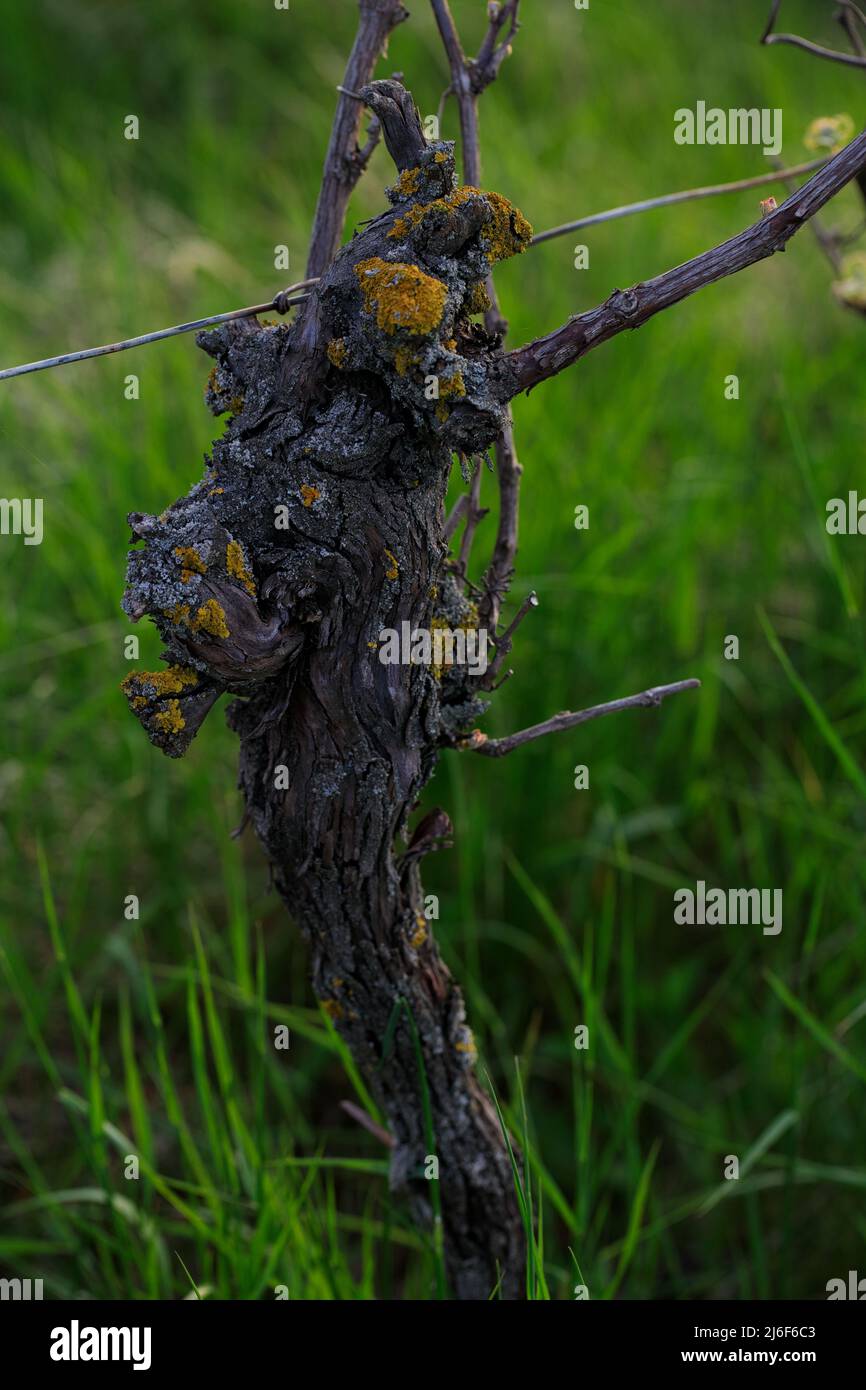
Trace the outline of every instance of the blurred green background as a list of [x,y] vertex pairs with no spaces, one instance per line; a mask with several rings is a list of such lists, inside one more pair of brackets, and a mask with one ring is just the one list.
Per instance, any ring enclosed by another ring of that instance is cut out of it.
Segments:
[[[703,690],[537,743],[501,762],[445,757],[427,799],[450,810],[456,845],[427,861],[426,889],[439,895],[438,942],[465,991],[482,1059],[510,1119],[522,1133],[516,1060],[525,1093],[533,1198],[543,1209],[543,1270],[532,1296],[657,1298],[824,1297],[826,1280],[864,1266],[866,1163],[864,933],[864,539],[826,536],[824,504],[862,482],[864,321],[833,301],[830,269],[808,229],[781,256],[706,290],[515,404],[524,474],[519,572],[505,616],[531,587],[542,602],[521,628],[510,680],[485,725],[490,734],[693,674]],[[388,1194],[384,1149],[339,1107],[364,1095],[308,987],[303,943],[269,889],[263,858],[249,832],[239,841],[234,739],[215,714],[180,764],[149,747],[119,692],[128,624],[120,610],[130,510],[159,511],[198,479],[215,427],[201,399],[209,364],[190,337],[1,384],[0,495],[45,499],[44,544],[3,537],[0,614],[2,861],[0,949],[0,1263],[4,1274],[44,1278],[46,1297],[274,1297],[435,1297],[435,1249]],[[322,158],[357,12],[351,0],[293,0],[287,13],[266,0],[44,0],[4,7],[0,70],[0,365],[5,366],[264,300],[302,273]],[[484,183],[510,197],[539,229],[629,200],[762,172],[760,149],[674,145],[673,110],[696,103],[783,108],[785,163],[808,159],[801,137],[814,117],[845,111],[864,125],[864,76],[785,47],[760,48],[765,2],[594,0],[583,14],[568,0],[528,1],[514,54],[483,99]],[[756,221],[760,190],[656,212],[553,241],[502,267],[497,280],[515,345]],[[674,925],[673,891],[703,878],[709,885],[784,889],[784,931]],[[402,70],[423,114],[435,112],[448,75],[426,0],[407,0],[413,17],[396,31],[379,76]],[[783,26],[840,47],[831,6],[785,0]],[[391,167],[381,148],[353,197],[348,225],[381,211]],[[483,0],[452,0],[468,50],[485,32]],[[844,191],[826,221],[850,231],[864,216],[856,190]],[[492,542],[492,517],[475,541],[477,574]],[[289,245],[291,273],[273,271],[274,246]],[[140,630],[143,665],[152,665],[160,643]],[[740,1157],[740,1181],[722,1182],[725,1155]],[[724,635],[740,637],[739,661],[722,659]],[[291,1049],[275,1051],[273,1028],[290,1026]],[[123,139],[125,115],[139,115],[140,140]],[[573,789],[575,765],[589,765],[590,790]],[[590,269],[573,269],[578,242],[590,246]],[[128,894],[140,897],[140,922],[123,918]],[[589,505],[590,529],[574,530],[576,504]],[[127,1154],[140,1156],[139,1181],[124,1179]],[[457,137],[456,108],[448,104],[442,134]],[[723,398],[727,375],[739,376],[739,401]],[[587,1052],[572,1046],[580,1023],[591,1028]],[[128,374],[139,377],[139,400],[124,398]]]

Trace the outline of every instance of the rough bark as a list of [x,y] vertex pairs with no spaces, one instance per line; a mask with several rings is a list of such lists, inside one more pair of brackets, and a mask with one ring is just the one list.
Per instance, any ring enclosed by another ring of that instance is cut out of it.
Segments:
[[[399,172],[388,210],[344,247],[320,280],[313,310],[297,328],[242,321],[199,336],[200,345],[217,361],[206,392],[214,412],[231,411],[203,481],[159,517],[131,515],[133,537],[145,546],[131,551],[125,607],[131,618],[152,617],[166,643],[167,670],[128,677],[126,694],[152,740],[171,756],[181,755],[219,694],[234,694],[228,719],[240,738],[240,781],[250,818],[273,866],[275,884],[310,945],[313,986],[365,1075],[395,1137],[391,1183],[409,1196],[419,1219],[431,1220],[425,1156],[438,1156],[448,1280],[458,1298],[487,1298],[499,1280],[505,1297],[518,1296],[523,1272],[523,1233],[509,1160],[496,1116],[474,1073],[475,1051],[460,992],[442,961],[424,914],[417,852],[402,860],[394,850],[443,747],[462,744],[485,707],[466,667],[382,664],[378,652],[381,629],[475,627],[478,615],[446,567],[443,500],[454,452],[466,458],[489,446],[502,429],[505,409],[490,389],[500,345],[476,320],[484,307],[483,283],[495,261],[525,248],[532,230],[503,197],[456,186],[452,143],[426,143],[410,94],[394,82],[365,88]],[[410,1021],[403,1010],[386,1057],[383,1039],[402,999],[420,1035],[435,1138],[430,1147]],[[440,398],[428,399],[424,387],[435,376]]]

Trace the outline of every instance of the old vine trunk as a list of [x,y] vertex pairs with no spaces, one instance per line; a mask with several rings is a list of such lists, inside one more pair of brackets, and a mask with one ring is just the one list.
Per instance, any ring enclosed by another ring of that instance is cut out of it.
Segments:
[[382,630],[475,629],[479,614],[448,557],[442,504],[454,453],[469,467],[506,425],[501,346],[482,326],[486,279],[494,263],[525,248],[531,229],[502,196],[456,185],[452,143],[425,141],[411,96],[395,82],[365,87],[398,170],[389,210],[354,237],[326,270],[293,327],[243,319],[198,339],[215,361],[206,396],[213,412],[231,414],[202,482],[159,517],[131,514],[133,536],[144,548],[131,550],[125,608],[132,618],[151,616],[165,641],[166,670],[135,673],[124,682],[129,701],[153,741],[171,756],[181,756],[219,695],[230,692],[229,722],[241,739],[240,780],[249,817],[268,854],[279,891],[310,945],[314,990],[350,1048],[394,1134],[392,1186],[408,1196],[417,1219],[432,1220],[426,1158],[438,1157],[447,1270],[452,1291],[458,1298],[518,1297],[523,1277],[524,1237],[508,1153],[495,1112],[476,1078],[474,1045],[459,991],[442,961],[423,911],[418,849],[400,855],[396,849],[441,749],[465,744],[485,707],[475,678],[460,664],[385,664],[379,659]]

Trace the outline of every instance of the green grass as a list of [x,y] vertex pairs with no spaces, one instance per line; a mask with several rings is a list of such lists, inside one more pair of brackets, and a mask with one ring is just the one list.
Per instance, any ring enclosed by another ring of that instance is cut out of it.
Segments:
[[[521,627],[510,680],[485,725],[491,735],[679,677],[700,676],[702,690],[534,744],[501,761],[445,759],[428,797],[452,813],[456,846],[428,861],[427,890],[440,896],[439,943],[459,981],[504,1125],[528,1153],[519,1199],[535,1227],[527,1270],[528,1297],[653,1298],[814,1297],[864,1259],[865,748],[864,539],[826,536],[823,506],[862,478],[864,320],[833,302],[828,269],[807,229],[777,258],[696,296],[515,404],[524,477],[519,571],[507,612],[532,588],[542,601]],[[245,1298],[436,1298],[442,1291],[439,1245],[388,1194],[386,1152],[339,1104],[373,1105],[307,984],[304,946],[272,893],[253,837],[231,838],[240,818],[233,738],[215,715],[181,764],[150,749],[119,694],[128,625],[120,610],[130,510],[159,511],[198,478],[214,429],[201,398],[209,364],[189,337],[5,384],[0,391],[0,495],[45,498],[45,542],[36,548],[2,537],[0,808],[0,1265],[6,1274],[43,1278],[48,1297]],[[0,50],[0,316],[3,366],[263,300],[301,270],[335,93],[354,30],[354,6],[296,2],[288,13],[222,0],[70,3],[10,7]],[[539,229],[631,199],[762,171],[759,150],[674,146],[673,110],[696,103],[783,108],[786,161],[805,158],[800,136],[814,116],[845,111],[864,124],[866,88],[858,73],[757,44],[766,5],[599,2],[580,15],[567,0],[527,6],[514,55],[483,99],[484,182],[516,201]],[[515,344],[754,221],[763,190],[634,217],[552,242],[501,268],[498,285]],[[783,932],[675,926],[672,892],[701,878],[714,885],[784,888]],[[409,0],[414,18],[394,35],[384,72],[402,69],[424,113],[435,111],[447,75],[425,0]],[[389,163],[380,149],[352,201],[350,223],[381,211]],[[817,6],[786,0],[785,27],[839,43]],[[470,48],[482,34],[484,5],[452,0]],[[856,192],[845,191],[827,219],[851,229],[862,217]],[[140,631],[142,665],[159,656],[154,632]],[[290,275],[273,271],[275,245],[290,246]],[[476,578],[492,541],[482,525],[475,545]],[[127,113],[141,118],[139,142],[121,138]],[[590,245],[590,269],[573,269],[575,243]],[[574,791],[574,766],[590,766],[590,790]],[[725,1157],[740,1157],[740,1181],[724,1182]],[[590,506],[589,531],[572,526],[577,503]],[[740,636],[739,662],[721,655],[730,633]],[[740,400],[723,399],[728,374],[740,377]],[[272,1045],[279,1024],[291,1029],[287,1052]],[[139,376],[139,400],[124,398],[127,374]],[[590,1048],[574,1049],[579,1024],[589,1026]]]

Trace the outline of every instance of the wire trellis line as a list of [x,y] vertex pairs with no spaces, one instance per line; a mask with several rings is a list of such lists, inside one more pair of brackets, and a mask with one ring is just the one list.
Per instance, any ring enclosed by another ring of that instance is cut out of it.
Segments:
[[271,311],[283,315],[294,305],[304,302],[308,295],[299,292],[307,290],[318,281],[314,278],[298,282],[277,293],[272,300],[266,303],[206,317],[117,342],[60,355],[6,369],[0,371],[0,380],[14,377],[70,363],[110,354],[218,324]]
[[[233,320],[271,311],[284,315],[293,305],[303,302],[308,296],[302,292],[319,282],[317,276],[294,284],[279,292],[270,302],[196,320],[115,343],[64,354],[0,371],[0,380],[109,354]],[[827,162],[826,155],[787,169],[778,169],[733,182],[690,189],[643,200],[589,215],[547,230],[534,236],[531,242],[533,246],[591,225],[596,225],[657,208],[749,189],[812,172]],[[357,94],[340,87],[340,91],[354,98]]]

